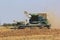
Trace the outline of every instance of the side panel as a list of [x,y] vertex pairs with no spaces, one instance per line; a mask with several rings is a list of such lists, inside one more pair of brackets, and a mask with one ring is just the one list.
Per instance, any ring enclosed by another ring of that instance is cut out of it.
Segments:
[[38,15],[43,16],[46,20],[47,18],[47,13],[38,13]]

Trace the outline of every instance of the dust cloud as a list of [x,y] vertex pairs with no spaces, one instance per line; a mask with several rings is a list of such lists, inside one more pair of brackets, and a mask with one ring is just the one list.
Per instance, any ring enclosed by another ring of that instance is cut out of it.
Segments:
[[56,13],[58,14],[52,12],[48,12],[47,16],[49,17],[47,17],[50,24],[51,24],[51,28],[56,28],[60,29],[60,19],[58,15],[60,14]]

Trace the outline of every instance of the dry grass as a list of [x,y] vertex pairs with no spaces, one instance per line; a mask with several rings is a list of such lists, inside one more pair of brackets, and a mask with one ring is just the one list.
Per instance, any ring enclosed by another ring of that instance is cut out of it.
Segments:
[[0,40],[53,40],[53,36],[51,35],[34,35],[30,36],[18,36],[20,37],[16,36],[12,36],[0,38]]
[[32,29],[27,28],[25,29],[9,29],[2,27],[0,27],[0,40],[60,40],[60,29],[45,29],[47,28],[40,29],[36,28]]

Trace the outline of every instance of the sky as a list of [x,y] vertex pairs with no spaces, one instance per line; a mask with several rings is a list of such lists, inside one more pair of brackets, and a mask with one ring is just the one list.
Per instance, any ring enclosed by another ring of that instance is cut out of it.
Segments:
[[[58,18],[59,21],[60,17],[59,19],[60,15],[60,0],[0,0],[0,23],[12,23],[14,19],[15,20],[25,20],[26,18],[25,13],[24,15],[24,11],[28,11],[30,13],[36,13],[45,12],[51,15],[52,15],[51,17],[50,15],[51,19],[53,17]],[[56,16],[52,16],[54,15]],[[55,19],[55,21],[56,21],[56,20]]]

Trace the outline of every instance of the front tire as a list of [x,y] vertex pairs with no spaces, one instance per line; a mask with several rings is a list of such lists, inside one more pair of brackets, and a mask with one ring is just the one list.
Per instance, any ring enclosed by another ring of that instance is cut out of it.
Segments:
[[18,29],[24,29],[26,27],[20,26],[19,25]]

